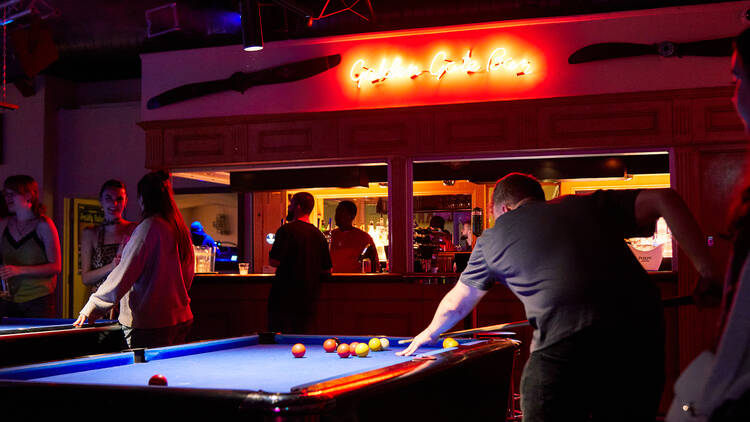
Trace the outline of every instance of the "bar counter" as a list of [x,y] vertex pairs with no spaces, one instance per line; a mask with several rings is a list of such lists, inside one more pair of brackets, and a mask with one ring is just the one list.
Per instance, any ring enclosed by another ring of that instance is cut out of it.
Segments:
[[[316,333],[332,333],[381,334],[393,336],[407,336],[416,334],[428,324],[440,300],[457,281],[459,273],[373,273],[369,274],[332,274],[322,286],[314,328]],[[267,324],[266,309],[273,274],[197,274],[190,292],[195,321],[191,337],[196,340],[245,335],[264,330]],[[525,319],[522,304],[505,286],[499,285],[492,289],[479,304],[474,314],[459,328],[488,325]],[[677,272],[661,271],[648,273],[660,289],[663,297],[675,296],[677,291]]]

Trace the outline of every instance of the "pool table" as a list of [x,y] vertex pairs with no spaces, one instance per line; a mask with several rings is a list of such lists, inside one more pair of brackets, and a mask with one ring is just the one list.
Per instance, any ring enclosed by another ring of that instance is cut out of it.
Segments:
[[[389,350],[371,353],[366,357],[340,358],[337,354],[324,352],[322,345],[329,336],[301,336],[274,334],[259,335],[151,349],[137,350],[42,364],[0,369],[0,397],[15,404],[11,407],[4,407],[2,412],[17,412],[19,416],[55,416],[71,411],[82,417],[99,417],[121,413],[151,419],[210,415],[212,420],[236,419],[247,420],[322,420],[381,421],[385,419],[448,420],[503,420],[507,411],[511,370],[518,342],[509,339],[487,340],[460,340],[458,347],[443,349],[439,346],[420,348],[414,357],[395,356],[397,338],[392,338]],[[307,351],[303,358],[294,358],[290,350],[295,343],[305,343]],[[169,386],[149,386],[148,381],[154,374],[164,374]],[[338,336],[339,342],[366,341],[370,338]],[[85,416],[82,412],[96,412]]]
[[126,347],[121,326],[115,321],[103,321],[86,327],[78,328],[73,326],[74,319],[18,318],[2,317],[0,321],[0,367],[64,359],[86,355],[106,353],[119,351]]

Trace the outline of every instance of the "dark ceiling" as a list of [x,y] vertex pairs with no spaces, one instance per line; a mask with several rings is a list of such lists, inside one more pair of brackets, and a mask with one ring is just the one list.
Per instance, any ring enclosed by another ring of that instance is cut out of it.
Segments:
[[[46,57],[52,63],[41,72],[77,82],[138,78],[140,74],[139,53],[238,44],[242,41],[239,20],[239,0],[206,1],[184,0],[175,2],[180,29],[148,38],[146,11],[173,3],[162,0],[43,0],[23,0],[7,10],[8,16],[33,6],[37,13],[20,18],[8,25],[8,80],[28,79],[19,62],[25,60],[14,50],[14,34],[35,29],[31,16],[38,15],[37,23],[51,32],[53,42],[60,58]],[[325,14],[353,5],[352,11],[344,11],[310,23],[304,14],[320,15],[326,0],[266,0],[260,4],[264,41],[268,41],[387,30],[539,17],[558,16],[720,2],[691,0],[525,0],[330,0]],[[153,15],[152,25],[168,29],[172,23]],[[298,9],[308,9],[301,15]],[[44,63],[45,58],[35,57]]]

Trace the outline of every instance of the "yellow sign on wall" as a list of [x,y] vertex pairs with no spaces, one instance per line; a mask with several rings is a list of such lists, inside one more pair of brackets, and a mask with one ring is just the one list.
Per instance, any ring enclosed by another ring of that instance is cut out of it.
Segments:
[[63,277],[61,285],[62,289],[62,317],[74,318],[87,301],[91,290],[82,283],[80,253],[80,247],[83,230],[87,227],[99,224],[105,219],[99,201],[94,199],[74,198],[65,198],[64,203],[65,211],[64,215],[65,221],[63,244]]

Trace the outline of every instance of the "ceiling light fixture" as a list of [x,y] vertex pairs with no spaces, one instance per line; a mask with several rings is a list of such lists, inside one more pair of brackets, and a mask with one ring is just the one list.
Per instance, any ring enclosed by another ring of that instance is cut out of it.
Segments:
[[260,6],[257,0],[240,0],[241,27],[244,51],[258,51],[263,49],[263,38],[260,11]]

